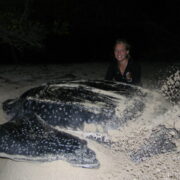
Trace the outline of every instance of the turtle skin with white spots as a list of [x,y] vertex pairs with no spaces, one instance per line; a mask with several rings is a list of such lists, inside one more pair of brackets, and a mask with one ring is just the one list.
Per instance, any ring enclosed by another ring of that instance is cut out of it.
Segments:
[[[115,109],[118,103],[122,100],[124,96],[131,98],[135,92],[139,92],[138,88],[113,82],[103,81],[85,81],[82,80],[78,81],[69,81],[53,82],[37,87],[31,89],[27,91],[18,98],[5,101],[3,104],[3,110],[10,116],[11,120],[8,122],[0,126],[0,156],[18,160],[49,161],[60,159],[65,160],[75,165],[90,168],[99,167],[99,163],[93,150],[89,149],[86,141],[64,132],[58,131],[53,127],[67,128],[71,128],[72,130],[83,129],[85,123],[92,123],[104,125],[108,124],[109,120],[115,121],[119,119],[115,114]],[[125,123],[129,119],[127,118],[121,120],[121,124]]]
[[[120,83],[105,81],[92,81],[76,80],[74,81],[70,81],[52,82],[29,90],[16,99],[8,100],[3,103],[3,110],[10,116],[11,120],[4,124],[0,125],[0,157],[10,158],[16,160],[47,161],[51,161],[61,159],[77,166],[89,168],[97,168],[100,164],[96,157],[95,152],[88,147],[86,141],[72,135],[56,129],[56,127],[74,130],[83,130],[85,124],[90,124],[101,125],[106,131],[106,128],[117,128],[134,119],[139,116],[145,107],[143,100],[146,96],[146,92],[141,91],[141,88],[134,86]],[[143,145],[137,152],[131,152],[131,159],[135,161],[142,161],[143,157],[150,157],[155,154],[161,153],[161,144],[163,143],[158,144],[162,138],[161,139],[161,133],[154,137],[150,138],[149,145],[145,147],[146,152]],[[122,103],[127,104],[127,106],[119,115],[116,111],[119,104]],[[171,143],[171,138],[170,141],[170,145],[166,146],[164,150],[168,152],[175,149],[175,145]],[[169,136],[164,136],[163,142],[165,142]],[[129,106],[127,102],[131,102]]]

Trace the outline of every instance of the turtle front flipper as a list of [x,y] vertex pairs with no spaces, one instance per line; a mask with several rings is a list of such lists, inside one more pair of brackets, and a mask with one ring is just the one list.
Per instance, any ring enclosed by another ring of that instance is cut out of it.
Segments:
[[47,161],[60,160],[64,160],[76,166],[84,167],[89,168],[95,168],[99,167],[99,163],[96,158],[96,154],[92,150],[87,147],[87,142],[67,133],[58,131],[50,126],[45,122],[41,118],[34,114],[26,114],[23,116],[16,116],[10,121],[0,126],[0,157],[8,158],[21,161],[27,160],[34,161]]

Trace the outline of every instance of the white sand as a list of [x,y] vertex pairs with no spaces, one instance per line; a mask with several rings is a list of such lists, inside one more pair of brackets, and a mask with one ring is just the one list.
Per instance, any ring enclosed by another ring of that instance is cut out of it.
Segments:
[[[144,137],[148,135],[153,128],[160,124],[164,124],[168,127],[175,127],[180,131],[180,118],[179,105],[172,107],[165,102],[163,98],[153,91],[152,96],[146,104],[150,106],[144,110],[143,116],[140,117],[136,123],[130,122],[124,127],[118,130],[112,130],[108,132],[109,137],[116,142],[115,146],[111,149],[89,140],[87,145],[96,152],[97,158],[100,162],[100,168],[96,169],[86,169],[78,167],[74,167],[70,164],[64,161],[57,161],[45,163],[29,162],[19,162],[7,159],[0,159],[0,180],[55,180],[59,179],[68,180],[82,179],[93,180],[97,179],[100,180],[115,179],[119,180],[123,179],[128,180],[133,180],[174,179],[180,179],[180,140],[176,140],[177,150],[179,153],[175,152],[168,153],[155,156],[139,164],[136,164],[130,160],[128,155],[123,150],[134,148],[143,141]],[[16,97],[29,88],[36,86],[48,81],[65,78],[65,75],[70,74],[66,77],[71,77],[70,73],[82,79],[103,79],[108,63],[83,63],[85,64],[80,64],[37,66],[20,66],[16,67],[10,66],[0,66],[0,104],[7,99]],[[143,85],[146,87],[153,87],[152,80],[152,74],[153,66],[143,64]],[[7,121],[7,118],[0,107],[0,122],[1,124]],[[168,111],[163,112],[163,107],[168,109]],[[87,131],[92,129],[90,126]]]

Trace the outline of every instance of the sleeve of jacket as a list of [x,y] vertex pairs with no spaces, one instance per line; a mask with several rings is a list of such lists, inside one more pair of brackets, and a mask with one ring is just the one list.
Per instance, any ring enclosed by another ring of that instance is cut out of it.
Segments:
[[115,72],[114,68],[114,65],[115,64],[111,63],[108,68],[105,76],[105,80],[111,80],[109,81],[113,80],[114,76],[114,70]]
[[140,84],[141,82],[141,68],[140,63],[139,65],[138,63],[134,65],[133,73],[134,75],[134,81],[133,79],[134,83],[135,84]]

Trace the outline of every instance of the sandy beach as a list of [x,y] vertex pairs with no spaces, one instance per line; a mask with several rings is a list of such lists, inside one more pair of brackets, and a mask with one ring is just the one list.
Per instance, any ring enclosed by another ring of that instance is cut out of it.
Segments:
[[[0,180],[54,180],[58,179],[69,180],[80,180],[84,179],[91,180],[106,180],[110,179],[115,180],[153,180],[160,179],[165,180],[172,179],[176,180],[180,179],[180,138],[175,141],[177,147],[176,151],[158,155],[152,157],[147,160],[140,163],[134,163],[124,151],[130,148],[133,149],[143,141],[144,137],[148,136],[151,130],[155,127],[162,124],[170,128],[174,127],[178,130],[180,130],[180,115],[179,104],[171,106],[159,93],[160,90],[156,89],[157,85],[157,79],[156,79],[159,69],[165,68],[160,64],[155,66],[152,64],[142,63],[142,82],[143,88],[152,93],[151,94],[146,105],[148,105],[143,114],[135,123],[131,122],[122,128],[109,131],[108,134],[116,143],[116,147],[108,148],[91,140],[88,140],[88,146],[96,152],[96,156],[100,163],[100,167],[96,169],[88,169],[79,167],[75,167],[68,163],[60,160],[56,161],[43,163],[27,161],[21,162],[3,158],[0,159]],[[2,111],[2,104],[5,100],[17,97],[30,88],[35,87],[47,82],[55,80],[70,79],[86,79],[99,80],[103,79],[109,63],[78,63],[76,64],[42,65],[28,65],[16,66],[2,65],[0,68],[0,117],[0,125],[8,121],[6,114]]]

